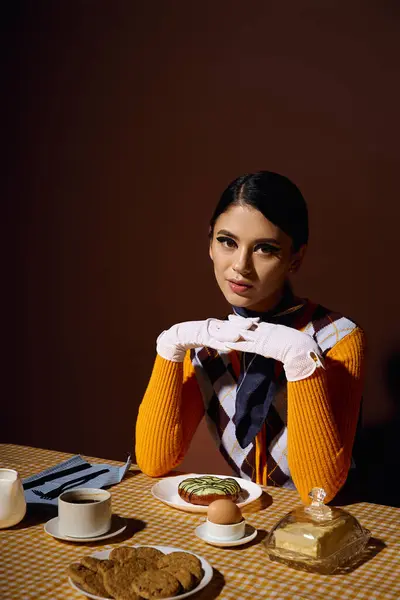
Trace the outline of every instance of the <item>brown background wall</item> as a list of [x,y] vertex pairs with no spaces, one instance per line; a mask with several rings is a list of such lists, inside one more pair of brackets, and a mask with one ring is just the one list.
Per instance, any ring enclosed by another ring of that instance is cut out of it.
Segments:
[[[156,334],[176,321],[222,315],[228,310],[216,287],[207,255],[207,221],[223,187],[241,172],[264,168],[287,174],[301,187],[310,207],[311,241],[306,263],[296,282],[297,290],[360,321],[368,334],[370,350],[365,396],[364,423],[371,427],[391,419],[395,408],[382,379],[383,361],[400,340],[398,309],[398,155],[400,95],[398,81],[399,12],[397,2],[186,2],[105,2],[97,1],[15,3],[3,25],[7,31],[3,99],[6,119],[3,142],[9,160],[4,230],[3,346],[6,351],[0,438],[4,440],[120,459],[133,449],[134,419],[151,370]],[[216,456],[202,427],[184,464],[185,468],[222,471],[225,465]]]

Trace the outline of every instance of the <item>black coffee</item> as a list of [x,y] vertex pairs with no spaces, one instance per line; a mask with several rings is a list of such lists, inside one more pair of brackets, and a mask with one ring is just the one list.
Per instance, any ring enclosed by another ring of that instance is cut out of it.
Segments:
[[93,499],[84,499],[79,498],[75,499],[72,499],[68,501],[75,504],[86,504],[99,502],[101,500]]

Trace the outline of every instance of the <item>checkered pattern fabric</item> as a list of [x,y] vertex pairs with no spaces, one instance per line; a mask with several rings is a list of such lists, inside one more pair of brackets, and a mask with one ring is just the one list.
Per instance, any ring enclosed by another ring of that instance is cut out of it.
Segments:
[[[258,529],[258,536],[252,543],[232,548],[219,548],[208,545],[195,536],[194,530],[204,519],[204,515],[183,512],[162,504],[151,495],[151,488],[157,480],[149,478],[132,466],[124,479],[111,489],[114,512],[128,520],[127,532],[118,537],[102,542],[81,544],[59,541],[47,535],[42,528],[48,516],[27,515],[21,523],[13,528],[0,530],[0,600],[78,600],[83,597],[69,585],[66,573],[68,565],[96,551],[112,548],[120,544],[167,545],[185,549],[203,556],[214,568],[213,578],[209,585],[196,596],[196,600],[208,600],[218,598],[226,600],[253,600],[257,598],[280,600],[308,600],[312,598],[326,600],[398,600],[400,596],[400,547],[399,522],[400,510],[392,507],[361,503],[347,507],[363,526],[371,530],[372,538],[357,568],[342,571],[330,576],[297,571],[268,559],[262,540],[275,523],[300,503],[297,492],[275,488],[267,488],[261,498],[243,509],[246,521]],[[64,453],[10,445],[0,445],[0,466],[17,469],[23,479],[70,457]],[[103,463],[104,459],[86,458],[91,462]]]
[[[255,481],[255,441],[242,449],[236,437],[235,416],[237,380],[231,361],[231,353],[218,352],[208,347],[191,350],[191,357],[203,399],[207,424],[212,436],[225,459],[238,476]],[[268,485],[295,489],[290,473],[287,455],[287,383],[282,365],[276,362],[274,379],[270,383],[269,394],[272,388],[273,400],[265,424],[267,469]],[[333,346],[356,328],[356,324],[348,319],[321,306],[307,303],[292,326],[296,327],[313,337],[320,349],[322,355],[326,355]],[[304,323],[304,315],[308,315],[308,322]]]

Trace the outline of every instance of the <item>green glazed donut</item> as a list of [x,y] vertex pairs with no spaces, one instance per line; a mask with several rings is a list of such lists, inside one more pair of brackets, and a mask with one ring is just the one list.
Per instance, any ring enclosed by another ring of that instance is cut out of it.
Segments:
[[214,500],[222,498],[230,499],[235,502],[238,500],[241,491],[241,487],[235,479],[231,478],[222,478],[210,475],[184,479],[178,486],[178,494],[182,499],[191,504],[208,506]]

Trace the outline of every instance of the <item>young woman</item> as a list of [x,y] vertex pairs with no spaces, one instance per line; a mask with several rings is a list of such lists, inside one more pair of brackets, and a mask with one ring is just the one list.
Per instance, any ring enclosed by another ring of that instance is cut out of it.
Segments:
[[200,420],[205,416],[210,430],[223,456],[239,476],[261,484],[296,488],[304,502],[308,502],[308,494],[313,487],[323,487],[330,501],[346,481],[352,458],[352,450],[361,402],[365,340],[362,330],[352,321],[318,304],[294,296],[288,278],[301,266],[308,239],[308,218],[306,204],[298,188],[285,177],[271,172],[263,171],[238,177],[224,191],[211,220],[209,251],[218,285],[232,309],[229,318],[180,323],[161,333],[157,340],[157,355],[151,378],[140,408],[136,428],[136,460],[142,471],[151,476],[163,476],[183,460]]

